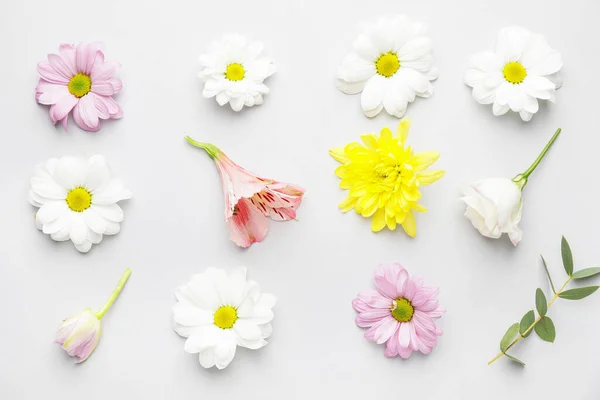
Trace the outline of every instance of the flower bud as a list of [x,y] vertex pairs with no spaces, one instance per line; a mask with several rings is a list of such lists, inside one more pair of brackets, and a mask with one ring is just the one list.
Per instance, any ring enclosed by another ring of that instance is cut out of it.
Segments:
[[57,331],[54,342],[62,346],[69,356],[77,358],[77,363],[81,363],[89,357],[96,347],[99,341],[102,331],[101,322],[94,311],[88,308],[82,312],[72,317],[65,319]]

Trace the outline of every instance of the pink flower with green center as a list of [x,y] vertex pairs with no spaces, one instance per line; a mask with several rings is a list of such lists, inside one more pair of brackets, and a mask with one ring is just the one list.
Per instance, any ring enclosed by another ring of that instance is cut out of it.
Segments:
[[231,240],[241,247],[246,248],[257,242],[262,241],[268,232],[269,223],[268,218],[278,221],[288,221],[296,218],[296,209],[300,206],[305,190],[299,186],[259,177],[239,166],[226,156],[222,151],[212,144],[198,142],[186,136],[187,141],[194,146],[204,149],[215,162],[221,178],[225,201],[225,220],[228,224]]
[[36,101],[41,104],[50,106],[49,114],[53,125],[60,121],[66,130],[69,112],[73,111],[73,118],[75,122],[81,129],[94,132],[100,130],[100,120],[122,118],[122,110],[112,96],[120,92],[122,85],[122,81],[113,76],[119,64],[113,61],[105,61],[99,43],[73,45],[69,44],[61,44],[59,48],[59,54],[48,54],[48,61],[43,61],[38,64],[38,72],[40,77],[36,90]]
[[375,284],[377,289],[360,292],[352,303],[353,307],[358,313],[355,321],[358,326],[364,328],[369,328],[365,333],[365,338],[380,344],[386,343],[385,357],[392,357],[399,356],[404,359],[409,358],[413,351],[418,351],[428,355],[437,344],[437,337],[442,335],[442,330],[433,322],[444,314],[445,310],[437,301],[438,288],[424,285],[423,279],[419,277],[411,277],[405,269],[397,263],[379,265],[375,272]]

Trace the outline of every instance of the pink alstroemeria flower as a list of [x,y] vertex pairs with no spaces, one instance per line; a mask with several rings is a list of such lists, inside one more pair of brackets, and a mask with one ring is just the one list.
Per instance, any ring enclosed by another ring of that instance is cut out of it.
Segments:
[[241,247],[246,248],[257,242],[262,241],[268,232],[269,223],[267,217],[277,221],[287,221],[296,218],[296,209],[300,206],[305,190],[297,185],[279,182],[269,179],[261,178],[239,166],[226,156],[222,151],[212,144],[198,142],[186,136],[189,143],[206,151],[214,161],[220,173],[225,200],[225,220],[228,224],[231,240]]
[[36,101],[41,104],[50,105],[49,115],[53,125],[60,121],[65,129],[67,129],[68,116],[72,109],[75,123],[82,129],[93,132],[100,130],[100,119],[117,119],[122,117],[122,109],[111,96],[120,92],[122,85],[121,80],[112,76],[119,65],[116,61],[104,61],[104,53],[100,50],[101,44],[97,43],[72,45],[68,44],[61,44],[59,48],[59,54],[48,54],[48,61],[43,61],[38,64],[38,72],[40,77],[36,90]]
[[352,303],[354,309],[359,313],[356,317],[355,321],[358,326],[364,328],[369,328],[365,333],[365,338],[379,344],[386,343],[386,349],[384,353],[385,357],[394,357],[398,355],[404,359],[409,358],[413,351],[418,351],[428,355],[437,344],[437,337],[442,335],[442,330],[435,324],[434,320],[439,318],[445,313],[445,309],[439,305],[436,299],[439,289],[432,286],[425,286],[422,278],[409,276],[408,272],[398,263],[378,265],[375,272],[375,283],[377,290],[370,290],[359,293]]

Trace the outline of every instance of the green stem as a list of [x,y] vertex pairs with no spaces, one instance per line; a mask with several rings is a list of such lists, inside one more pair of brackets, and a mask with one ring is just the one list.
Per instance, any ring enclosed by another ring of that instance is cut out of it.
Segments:
[[[527,335],[541,319],[542,317],[538,315],[538,318],[522,334],[510,344],[509,344],[504,352],[501,352],[488,362],[488,365],[490,365],[502,356],[512,347]],[[570,281],[571,281],[572,277],[569,277],[563,285],[558,292],[556,292],[546,307],[549,309],[565,288]]]
[[194,146],[205,150],[209,155],[213,159],[217,157],[219,153],[221,153],[220,149],[212,144],[208,143],[199,142],[195,140],[188,136],[184,137],[188,142]]
[[561,128],[558,128],[553,136],[536,159],[526,171],[514,177],[513,180],[519,187],[522,191],[527,182],[529,177],[537,167],[540,163],[561,132]]
[[107,301],[104,305],[101,310],[96,313],[97,319],[101,319],[111,307],[114,302],[119,295],[131,274],[131,271],[128,267],[123,274],[116,287]]

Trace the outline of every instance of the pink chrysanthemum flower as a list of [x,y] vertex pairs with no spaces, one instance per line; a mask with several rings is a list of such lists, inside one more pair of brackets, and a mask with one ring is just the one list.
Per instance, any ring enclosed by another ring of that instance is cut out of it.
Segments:
[[76,45],[62,44],[59,48],[59,54],[48,54],[48,61],[43,61],[38,64],[38,71],[40,79],[36,88],[36,99],[38,103],[51,106],[49,113],[52,123],[62,122],[63,127],[67,129],[68,116],[72,109],[74,122],[82,129],[93,132],[100,130],[100,119],[117,119],[122,117],[122,109],[111,96],[121,91],[122,81],[112,76],[120,64],[113,61],[106,61],[98,43]]
[[356,324],[363,328],[369,328],[365,333],[365,338],[379,344],[386,343],[385,356],[390,357],[399,356],[404,359],[408,358],[414,350],[428,355],[437,344],[437,337],[442,335],[442,330],[435,324],[434,320],[439,318],[445,313],[445,309],[439,305],[436,299],[439,289],[432,286],[425,286],[421,277],[410,277],[408,273],[399,263],[379,265],[375,272],[375,283],[378,290],[370,290],[359,293],[352,303],[355,310],[359,313],[356,317]]

